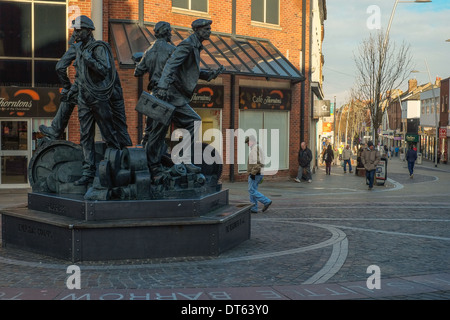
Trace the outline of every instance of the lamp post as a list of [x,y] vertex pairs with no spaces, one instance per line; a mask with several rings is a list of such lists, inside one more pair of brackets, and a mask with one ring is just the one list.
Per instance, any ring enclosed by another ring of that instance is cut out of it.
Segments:
[[336,104],[336,96],[334,96],[334,100],[333,113],[333,144],[334,146],[336,143],[336,111],[337,113]]
[[387,41],[387,40],[391,26],[395,12],[398,3],[430,3],[433,1],[431,0],[424,0],[406,1],[402,1],[396,0],[396,1],[392,10],[390,18],[386,32],[386,34],[384,42],[384,48],[385,48]]

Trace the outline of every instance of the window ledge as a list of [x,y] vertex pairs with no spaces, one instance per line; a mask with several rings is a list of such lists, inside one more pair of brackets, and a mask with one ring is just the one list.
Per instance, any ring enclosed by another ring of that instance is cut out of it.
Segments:
[[266,28],[277,30],[282,30],[281,26],[273,24],[266,23],[255,21],[251,21],[251,26],[257,27]]
[[194,16],[202,18],[211,18],[210,14],[206,12],[200,11],[191,10],[179,8],[172,7],[172,13],[182,14],[187,15]]

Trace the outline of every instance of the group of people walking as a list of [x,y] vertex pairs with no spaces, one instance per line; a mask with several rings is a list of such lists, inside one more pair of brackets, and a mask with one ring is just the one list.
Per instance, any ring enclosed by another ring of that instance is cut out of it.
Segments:
[[[249,175],[248,182],[249,186],[250,200],[253,204],[251,212],[258,213],[258,202],[263,204],[262,212],[266,211],[273,202],[257,190],[263,179],[262,169],[263,165],[261,149],[256,143],[254,137],[247,137],[246,144],[250,147],[248,173]],[[358,167],[365,169],[366,181],[369,190],[373,190],[375,178],[376,170],[381,158],[381,154],[371,141],[369,141],[357,151],[357,155]],[[330,175],[332,164],[337,157],[341,160],[344,173],[347,173],[347,163],[349,172],[353,173],[352,160],[353,153],[349,145],[342,149],[342,152],[336,154],[330,143],[324,150],[322,154],[322,161],[326,166],[326,175]],[[298,162],[299,166],[297,175],[293,180],[300,184],[303,180],[312,183],[311,164],[313,157],[312,152],[307,146],[306,142],[302,142],[298,155]],[[417,152],[414,145],[405,153],[411,180],[413,177],[414,164],[417,159]]]

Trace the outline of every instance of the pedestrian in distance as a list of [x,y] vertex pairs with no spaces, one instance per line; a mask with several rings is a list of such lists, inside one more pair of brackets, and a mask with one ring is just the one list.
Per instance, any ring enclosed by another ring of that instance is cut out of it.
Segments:
[[272,201],[260,192],[258,190],[259,185],[263,179],[263,175],[262,170],[264,166],[264,155],[261,147],[257,144],[255,136],[246,137],[245,142],[249,147],[248,163],[247,172],[249,174],[248,179],[248,185],[249,197],[250,201],[253,205],[251,209],[251,213],[258,213],[258,202],[261,202],[264,206],[262,212],[266,211],[272,203]]
[[408,164],[408,169],[410,174],[410,178],[412,179],[414,174],[413,174],[415,162],[417,159],[417,152],[414,147],[414,145],[412,145],[410,149],[407,152],[406,156],[406,160]]
[[294,180],[299,183],[300,183],[302,178],[303,178],[310,183],[312,182],[312,177],[311,173],[310,164],[312,160],[312,152],[307,146],[306,142],[302,142],[301,144],[301,148],[298,155],[298,159],[299,167],[297,176]]
[[342,158],[344,162],[344,167],[343,165],[344,173],[346,173],[346,168],[348,163],[349,168],[349,172],[352,173],[351,156],[352,158],[353,153],[349,145],[346,145],[346,146],[342,153]]
[[333,162],[334,158],[334,152],[330,144],[328,146],[323,155],[323,161],[325,162],[326,166],[326,175],[330,175],[331,173],[331,163]]
[[376,168],[381,158],[380,156],[380,152],[374,148],[373,142],[371,141],[367,142],[368,147],[363,152],[361,156],[361,160],[363,164],[366,171],[366,179],[369,185],[368,190],[372,190],[375,176]]

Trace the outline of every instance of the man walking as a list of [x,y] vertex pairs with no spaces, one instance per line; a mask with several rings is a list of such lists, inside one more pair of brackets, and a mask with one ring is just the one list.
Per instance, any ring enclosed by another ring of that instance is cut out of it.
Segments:
[[346,172],[347,162],[349,167],[349,172],[352,173],[352,171],[351,158],[353,154],[351,149],[349,145],[346,145],[346,146],[342,153],[342,158],[344,162],[344,167],[343,165],[344,173],[346,173]]
[[413,144],[409,150],[408,150],[406,155],[406,159],[408,163],[408,169],[410,174],[410,178],[412,179],[414,174],[413,174],[415,162],[417,159],[417,152],[414,148],[414,146]]
[[268,198],[258,191],[258,187],[261,182],[263,178],[262,169],[264,166],[264,156],[260,146],[256,143],[256,139],[254,136],[246,137],[245,142],[249,147],[248,163],[247,172],[249,174],[248,181],[248,189],[250,198],[250,202],[254,205],[251,209],[252,213],[258,213],[258,202],[261,202],[264,206],[262,212],[266,211],[273,202]]
[[366,171],[366,179],[368,182],[369,186],[368,190],[372,190],[375,176],[376,168],[381,158],[380,155],[379,151],[375,149],[372,140],[367,143],[368,147],[362,153],[361,158],[362,164],[363,164]]
[[312,181],[312,177],[311,173],[310,164],[312,160],[312,153],[310,149],[307,146],[306,142],[302,142],[301,144],[301,148],[298,155],[298,159],[299,167],[297,176],[294,180],[299,183],[300,183],[302,178],[305,178],[310,184]]

